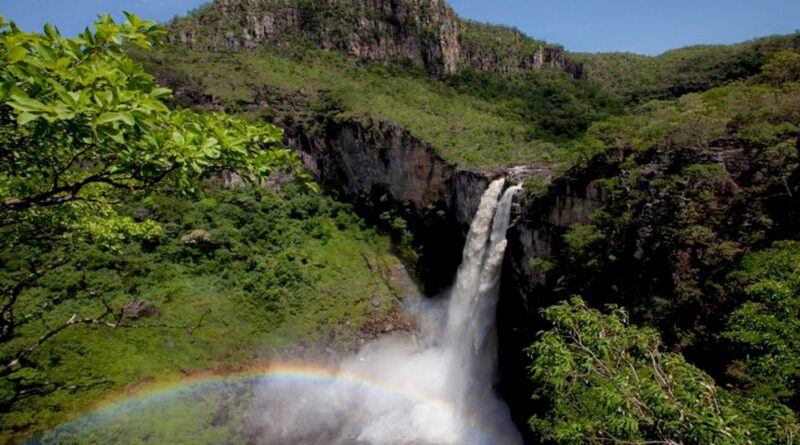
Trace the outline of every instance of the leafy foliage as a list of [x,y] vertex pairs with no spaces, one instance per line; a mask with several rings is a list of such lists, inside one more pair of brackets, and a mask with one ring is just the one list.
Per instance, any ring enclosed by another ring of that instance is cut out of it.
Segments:
[[751,79],[666,101],[654,101],[637,107],[631,115],[615,117],[593,124],[580,141],[605,155],[596,158],[593,168],[601,168],[604,176],[589,178],[606,196],[599,208],[586,210],[594,213],[590,226],[574,226],[565,231],[556,253],[557,263],[549,272],[559,299],[578,293],[598,302],[606,298],[629,309],[635,319],[660,328],[667,342],[684,348],[702,344],[711,349],[721,328],[719,313],[732,310],[727,275],[737,267],[742,254],[777,231],[793,231],[789,226],[797,183],[798,153],[796,136],[800,130],[800,83],[764,83],[760,75]]
[[[148,49],[158,42],[164,30],[129,13],[125,22],[117,25],[108,15],[100,16],[93,31],[88,29],[75,38],[64,38],[53,26],[45,26],[44,34],[26,33],[0,17],[0,270],[0,379],[0,409],[5,411],[22,400],[70,387],[83,388],[82,384],[48,377],[47,368],[61,359],[52,349],[49,361],[37,362],[36,352],[72,329],[87,328],[90,337],[99,335],[94,329],[125,327],[121,308],[107,292],[115,288],[110,281],[88,279],[84,267],[94,259],[114,264],[114,255],[132,237],[154,242],[163,232],[163,226],[156,221],[119,212],[122,203],[153,191],[159,184],[169,184],[176,195],[195,191],[200,181],[218,172],[236,172],[244,181],[259,182],[277,173],[298,173],[299,161],[291,152],[281,147],[282,131],[268,124],[253,124],[227,115],[168,109],[164,101],[172,96],[125,53],[124,46]],[[68,367],[81,363],[73,356]],[[60,376],[75,378],[79,373]],[[87,290],[87,283],[98,286]]]
[[[194,98],[206,98],[195,106],[221,104],[231,111],[248,112],[254,116],[271,119],[275,123],[312,132],[322,119],[360,122],[369,127],[374,119],[401,125],[415,136],[433,145],[441,155],[450,161],[467,166],[500,166],[519,165],[535,160],[566,164],[572,161],[576,147],[555,144],[547,140],[554,137],[547,127],[557,121],[559,137],[568,138],[584,126],[606,114],[580,102],[590,94],[559,75],[554,75],[551,82],[544,74],[535,81],[551,87],[545,93],[525,93],[552,111],[552,115],[542,114],[530,122],[536,105],[527,106],[522,100],[494,101],[491,96],[483,97],[484,89],[469,85],[449,86],[422,73],[396,66],[363,67],[333,52],[295,49],[289,53],[263,50],[227,54],[198,52],[177,47],[164,51],[140,56],[150,71],[174,81],[175,85],[190,89]],[[530,85],[521,80],[518,89],[500,92],[506,99]],[[569,91],[558,92],[562,82]],[[570,123],[570,117],[576,117],[578,123]],[[481,85],[478,77],[473,84]]]
[[[140,21],[136,16],[128,15],[128,22],[117,25],[106,15],[95,24],[96,32],[87,30],[77,38],[65,39],[51,26],[46,26],[44,34],[23,33],[12,24],[0,22],[0,55],[3,61],[0,73],[0,151],[3,161],[0,170],[0,216],[4,227],[20,227],[33,218],[40,229],[57,219],[73,234],[83,232],[103,238],[112,236],[119,229],[132,226],[116,217],[108,201],[115,199],[114,191],[129,192],[148,188],[168,176],[185,190],[191,189],[192,181],[220,170],[238,170],[245,179],[263,179],[273,172],[293,169],[298,164],[290,152],[279,148],[281,131],[269,125],[254,125],[225,115],[199,114],[186,110],[170,111],[162,101],[170,96],[170,90],[158,87],[151,76],[123,53],[123,43],[148,48],[157,42],[163,31],[152,22]],[[5,235],[11,243],[25,235],[13,231]]]
[[[799,428],[793,413],[784,407],[754,400],[741,399],[717,387],[709,376],[686,362],[679,354],[661,352],[658,334],[650,329],[629,326],[626,312],[613,306],[607,314],[588,308],[582,300],[576,298],[544,310],[545,318],[553,324],[528,350],[532,358],[531,377],[538,386],[536,397],[546,399],[549,405],[547,412],[533,417],[529,425],[544,439],[559,444],[649,443],[672,444],[736,444],[791,443]],[[767,411],[769,416],[761,417]]]
[[741,358],[731,366],[731,373],[760,397],[767,397],[788,402],[797,410],[800,393],[800,243],[793,241],[776,242],[772,248],[750,254],[743,260],[743,268],[732,275],[733,281],[742,291],[741,299],[746,301],[729,316],[723,336],[734,344],[736,351]]
[[[544,385],[538,394],[546,408],[531,424],[543,438],[560,443],[790,443],[797,434],[797,314],[795,279],[798,250],[794,242],[781,242],[761,252],[771,241],[796,236],[800,115],[798,83],[793,76],[795,52],[781,51],[767,57],[749,77],[696,93],[634,105],[630,112],[594,123],[579,140],[602,154],[572,171],[566,184],[573,190],[601,191],[602,203],[587,196],[570,207],[591,216],[590,222],[561,228],[553,245],[554,257],[546,269],[531,267],[546,275],[548,295],[536,294],[552,303],[580,293],[595,307],[614,302],[627,310],[604,315],[589,309],[581,302],[564,303],[545,311],[546,318],[554,325],[530,351],[534,362],[534,383]],[[680,391],[659,383],[659,375],[671,376],[665,380],[680,386]],[[714,386],[710,376],[726,384],[726,392]],[[629,326],[627,314],[647,328]],[[662,338],[671,353],[657,352]],[[686,417],[670,417],[681,410]]]
[[796,82],[800,81],[800,55],[797,51],[785,50],[776,53],[770,58],[769,62],[765,64],[762,70],[762,76],[771,83],[779,83]]
[[445,80],[458,91],[498,103],[506,114],[527,123],[528,127],[528,137],[554,141],[565,141],[580,136],[593,123],[614,114],[621,112],[621,105],[616,95],[611,94],[592,83],[574,79],[570,74],[550,69],[503,75],[493,72],[464,69]]
[[800,33],[791,35],[768,37],[736,45],[710,45],[694,46],[670,51],[655,57],[624,53],[588,54],[573,54],[572,57],[583,63],[589,79],[621,95],[633,103],[643,103],[653,99],[664,99],[678,97],[687,93],[700,92],[747,78],[759,73],[768,61],[781,51],[800,49]]

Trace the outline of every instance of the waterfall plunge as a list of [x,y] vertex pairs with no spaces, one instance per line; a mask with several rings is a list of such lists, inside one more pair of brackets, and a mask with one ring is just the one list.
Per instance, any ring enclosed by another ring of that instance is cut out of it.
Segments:
[[494,394],[493,385],[496,378],[497,346],[495,322],[499,283],[513,198],[519,187],[510,187],[503,193],[505,179],[500,179],[491,183],[483,195],[470,229],[455,283],[448,298],[424,302],[417,312],[422,328],[418,339],[381,339],[367,345],[355,356],[342,361],[335,372],[341,377],[330,381],[291,383],[266,381],[258,388],[249,421],[256,442],[265,444],[462,445],[510,445],[522,442],[511,420],[507,408]]

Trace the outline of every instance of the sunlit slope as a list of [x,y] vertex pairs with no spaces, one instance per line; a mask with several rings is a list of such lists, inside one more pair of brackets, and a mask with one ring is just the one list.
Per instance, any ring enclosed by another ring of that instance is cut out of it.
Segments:
[[69,318],[72,313],[103,312],[100,297],[88,295],[86,289],[102,293],[102,298],[115,308],[124,308],[121,329],[97,325],[77,326],[64,331],[29,357],[35,365],[11,376],[22,382],[47,382],[14,405],[14,409],[0,416],[0,444],[19,437],[29,437],[82,413],[107,396],[129,388],[175,380],[214,369],[225,373],[278,357],[311,355],[321,360],[329,349],[349,349],[391,324],[400,328],[398,298],[403,294],[391,281],[392,272],[401,264],[390,252],[390,240],[367,227],[344,206],[319,195],[289,191],[279,196],[269,190],[240,189],[211,191],[196,200],[162,194],[129,205],[131,214],[149,217],[164,224],[165,234],[156,240],[129,243],[116,252],[86,245],[67,267],[46,279],[29,300],[20,301],[25,313],[34,313],[36,298],[49,298],[55,306],[46,319],[31,319],[8,348],[29,344],[50,325]]
[[[171,48],[154,56],[148,55],[147,65],[149,69],[203,94],[207,94],[233,110],[258,107],[258,116],[289,122],[322,114],[336,119],[361,121],[378,120],[398,124],[419,138],[432,144],[446,159],[466,166],[499,167],[555,159],[563,155],[555,145],[535,137],[534,130],[519,117],[505,109],[504,104],[460,92],[446,83],[434,80],[423,74],[377,67],[360,67],[337,54],[328,52],[313,52],[299,58],[281,56],[269,51],[258,51],[234,53],[207,53]],[[289,114],[278,108],[287,106],[292,109]]]

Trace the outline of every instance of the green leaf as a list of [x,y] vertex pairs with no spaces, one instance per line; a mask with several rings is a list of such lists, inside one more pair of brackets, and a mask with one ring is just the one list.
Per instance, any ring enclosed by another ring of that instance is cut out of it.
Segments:
[[26,57],[27,53],[26,49],[21,46],[13,46],[10,48],[8,48],[7,56],[8,58],[8,62],[13,64],[22,60]]
[[172,94],[172,90],[168,88],[156,88],[151,92],[151,96],[155,98],[162,98],[170,96]]
[[172,132],[172,139],[175,143],[179,145],[183,145],[185,144],[185,140],[184,136],[177,130]]
[[23,112],[18,116],[17,120],[19,125],[23,126],[38,118],[40,116],[27,112]]
[[130,126],[135,126],[135,120],[131,114],[127,112],[109,112],[103,114],[95,121],[96,125],[101,125],[120,121]]
[[126,142],[124,136],[121,132],[116,132],[118,133],[111,134],[110,136],[112,140],[120,144],[125,144]]
[[48,23],[44,25],[44,31],[46,36],[52,41],[57,40],[58,36],[58,32],[57,31],[51,24]]
[[11,98],[9,105],[20,112],[48,112],[52,110],[52,108],[37,100],[14,93]]

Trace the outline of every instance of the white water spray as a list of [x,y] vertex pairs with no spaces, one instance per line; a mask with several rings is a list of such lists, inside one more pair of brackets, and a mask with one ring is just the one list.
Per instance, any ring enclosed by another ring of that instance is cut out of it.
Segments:
[[265,382],[258,388],[249,416],[250,436],[254,442],[263,444],[366,445],[509,445],[521,443],[519,434],[510,420],[508,409],[494,394],[493,385],[496,379],[497,347],[495,320],[500,278],[513,199],[520,187],[512,187],[503,192],[504,178],[491,183],[482,198],[470,228],[455,284],[450,293],[447,310],[436,310],[433,302],[418,315],[435,325],[423,330],[418,340],[383,339],[366,345],[356,356],[343,360],[337,369],[343,378],[312,383],[306,382],[295,384]]

